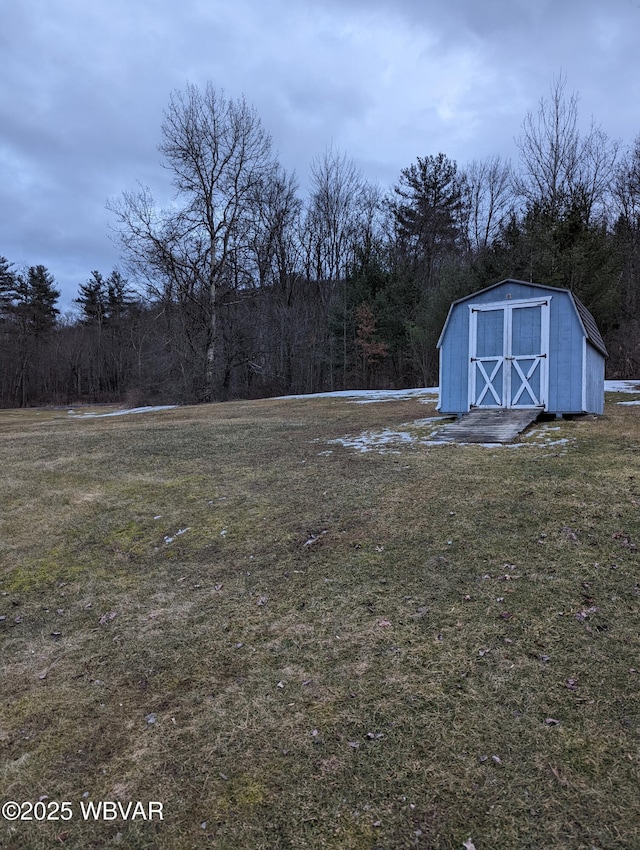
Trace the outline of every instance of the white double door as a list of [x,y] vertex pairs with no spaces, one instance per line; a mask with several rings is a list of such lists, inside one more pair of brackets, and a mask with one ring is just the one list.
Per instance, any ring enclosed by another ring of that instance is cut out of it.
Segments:
[[500,408],[546,408],[548,397],[549,299],[509,301],[484,305],[470,305],[469,340],[469,407]]

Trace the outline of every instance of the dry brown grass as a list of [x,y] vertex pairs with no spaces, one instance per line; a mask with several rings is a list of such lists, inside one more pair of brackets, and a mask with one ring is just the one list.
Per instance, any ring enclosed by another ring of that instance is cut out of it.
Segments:
[[[214,848],[461,848],[470,837],[478,850],[521,848],[630,848],[640,846],[638,702],[638,510],[640,491],[638,408],[616,406],[610,397],[604,418],[557,423],[545,436],[570,442],[511,448],[424,445],[430,429],[406,424],[433,415],[433,407],[412,401],[357,405],[338,398],[230,403],[108,419],[71,420],[65,411],[0,412],[0,461],[3,478],[0,525],[0,638],[2,645],[0,736],[0,797],[4,800],[70,800],[75,813],[71,822],[0,823],[0,845],[15,850],[42,850],[46,847]],[[164,821],[84,822],[78,805],[85,800],[162,800]],[[414,439],[362,453],[329,441],[387,429],[412,432]]]

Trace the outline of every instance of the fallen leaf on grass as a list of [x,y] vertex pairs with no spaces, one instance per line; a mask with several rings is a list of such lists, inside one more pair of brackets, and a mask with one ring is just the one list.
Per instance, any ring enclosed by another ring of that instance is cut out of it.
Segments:
[[353,741],[349,741],[348,744],[351,748],[358,749],[360,745],[359,742]]
[[597,606],[592,606],[587,609],[585,609],[575,614],[576,619],[580,622],[583,622],[588,619],[589,616],[595,613],[599,610]]
[[467,841],[463,842],[463,847],[467,850],[476,850],[476,848],[474,844],[471,839],[470,837]]
[[[484,763],[488,761],[489,757],[488,755],[479,755],[478,759],[480,763]],[[501,759],[498,755],[492,755],[491,758],[496,764],[502,764]]]
[[112,620],[117,616],[117,612],[112,611],[107,613],[102,614],[99,620],[99,625],[104,625],[108,622]]
[[385,619],[378,621],[378,626],[381,627],[388,627],[392,625],[392,623],[388,620]]
[[558,769],[554,767],[550,767],[550,771],[561,784],[565,786],[569,785],[568,781],[561,773]]
[[558,724],[561,722],[553,718],[546,718],[545,721],[545,725],[550,726],[560,725]]
[[624,548],[628,548],[632,551],[636,551],[638,549],[636,544],[629,535],[621,531],[622,532],[617,532],[612,535],[612,539],[619,541]]
[[310,548],[314,545],[319,542],[322,537],[328,533],[328,529],[322,531],[317,534],[313,535],[308,539],[304,542],[303,546],[306,548]]

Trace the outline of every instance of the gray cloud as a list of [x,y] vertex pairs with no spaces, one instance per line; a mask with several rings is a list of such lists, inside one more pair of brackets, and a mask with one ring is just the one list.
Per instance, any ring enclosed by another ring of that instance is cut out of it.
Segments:
[[483,0],[309,0],[299,3],[252,0],[185,0],[174,2],[115,0],[7,0],[3,6],[0,35],[0,254],[19,264],[45,263],[63,290],[65,307],[94,267],[107,273],[118,261],[118,252],[109,239],[106,200],[142,182],[165,194],[169,191],[157,148],[163,111],[172,90],[209,81],[235,98],[242,94],[255,105],[286,169],[296,169],[304,185],[311,160],[331,144],[353,157],[368,177],[389,186],[417,156],[442,151],[461,162],[495,153],[515,157],[514,139],[526,114],[548,92],[553,76],[566,73],[568,88],[579,90],[585,127],[592,114],[609,134],[629,144],[640,131],[640,62],[636,45],[640,22],[638,0],[562,0]]

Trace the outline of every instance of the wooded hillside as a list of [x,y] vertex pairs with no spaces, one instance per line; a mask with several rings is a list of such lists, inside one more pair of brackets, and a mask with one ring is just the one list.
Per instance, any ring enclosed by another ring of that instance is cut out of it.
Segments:
[[507,277],[572,289],[594,315],[609,351],[608,378],[632,378],[640,376],[640,137],[626,147],[614,141],[596,123],[580,132],[577,95],[566,95],[564,82],[558,79],[536,110],[525,117],[514,164],[497,156],[460,165],[441,152],[417,157],[388,189],[369,183],[346,155],[331,148],[312,162],[306,193],[278,161],[257,113],[243,100],[231,100],[209,85],[204,91],[193,86],[172,95],[161,130],[160,151],[172,177],[177,199],[169,209],[160,209],[146,187],[110,202],[122,249],[122,267],[106,276],[96,269],[78,289],[75,315],[60,317],[55,277],[42,265],[19,269],[0,256],[0,404],[4,407],[85,402],[192,402],[364,387],[428,386],[438,382],[436,343],[451,301]]

